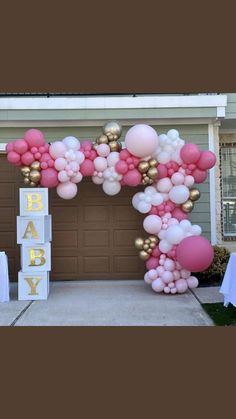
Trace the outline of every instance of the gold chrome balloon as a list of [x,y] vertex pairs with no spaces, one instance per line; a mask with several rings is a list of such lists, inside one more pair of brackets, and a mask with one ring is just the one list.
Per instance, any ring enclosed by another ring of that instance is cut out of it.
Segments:
[[30,169],[37,170],[39,171],[41,169],[40,162],[39,161],[34,161],[31,165],[30,167],[32,168]]
[[111,152],[118,152],[119,150],[119,146],[118,142],[114,141],[111,141],[110,143],[109,141],[109,145]]
[[121,151],[122,149],[122,143],[119,141],[117,141],[117,144],[119,148],[118,147],[118,151]]
[[149,248],[147,251],[148,254],[151,255],[153,250],[151,249],[153,248]]
[[148,251],[149,247],[149,244],[144,244],[143,246],[143,250]]
[[156,243],[152,242],[150,245],[150,248],[153,249],[156,247]]
[[135,241],[135,245],[136,249],[141,250],[143,249],[144,241],[142,238],[136,238]]
[[26,166],[25,166],[21,168],[21,173],[24,177],[25,176],[29,175],[30,171],[30,167]]
[[148,162],[151,167],[156,167],[157,163],[158,164],[157,160],[153,159],[150,159]]
[[31,181],[29,185],[31,187],[36,187],[37,185],[35,182]]
[[151,167],[148,171],[147,173],[148,177],[152,179],[152,180],[156,179],[158,175],[158,171],[156,167]]
[[190,213],[193,210],[194,206],[193,202],[190,200],[186,201],[183,205],[182,203],[181,209],[186,213]]
[[121,125],[117,122],[116,121],[112,121],[107,123],[106,123],[103,128],[103,132],[111,141],[115,140],[115,141],[119,139],[121,135],[122,129]]
[[139,252],[139,254],[140,258],[144,261],[148,260],[150,256],[146,251],[143,250]]
[[30,183],[30,179],[26,177],[25,177],[23,181],[25,185],[29,185]]
[[192,201],[196,201],[200,198],[201,194],[199,190],[196,188],[194,188],[190,190],[190,194],[189,199]]
[[29,177],[31,181],[35,183],[39,182],[40,178],[40,172],[37,170],[31,170],[30,173]]
[[108,144],[108,137],[106,135],[102,135],[96,139],[96,142],[98,145],[103,144]]
[[149,236],[149,238],[150,242],[155,243],[159,242],[158,241],[158,238],[155,236]]
[[140,173],[144,174],[148,171],[149,167],[149,163],[146,161],[141,161],[138,166],[138,169]]

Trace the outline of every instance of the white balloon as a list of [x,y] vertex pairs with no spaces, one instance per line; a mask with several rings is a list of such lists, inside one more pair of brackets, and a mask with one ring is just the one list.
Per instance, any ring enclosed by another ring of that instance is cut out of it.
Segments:
[[135,209],[137,209],[138,204],[140,201],[140,194],[143,194],[139,192],[135,194],[132,199],[132,204]]
[[80,144],[79,140],[75,137],[71,136],[69,136],[65,137],[62,141],[64,143],[68,150],[69,149],[75,150],[75,151],[80,149]]
[[190,232],[191,230],[192,235],[194,235],[198,236],[202,234],[202,228],[198,225],[194,225],[192,226]]
[[184,175],[178,172],[177,172],[173,174],[171,178],[171,183],[172,181],[173,185],[180,185],[184,184],[185,179]]
[[111,152],[107,157],[107,163],[109,167],[113,166],[117,165],[116,164],[119,160],[119,153],[117,152]]
[[145,201],[140,201],[138,204],[137,208],[139,212],[144,214],[149,212],[150,211],[152,206],[151,205],[150,203],[146,203]]
[[186,186],[182,185],[178,185],[180,186],[175,186],[170,190],[169,195],[170,200],[177,204],[181,204],[187,201],[189,197],[189,190]]
[[107,167],[107,159],[103,157],[96,157],[94,161],[94,165],[96,170],[99,171],[103,172]]
[[150,194],[151,195],[157,192],[155,188],[153,186],[149,186],[145,188],[145,194]]
[[177,130],[173,129],[172,129],[167,132],[167,136],[172,140],[174,141],[175,140],[179,138],[179,132]]
[[76,151],[76,160],[80,165],[85,159],[85,157],[84,153],[83,153],[80,151]]
[[165,286],[165,284],[160,280],[162,279],[158,278],[157,279],[153,281],[151,287],[152,285],[152,288],[155,292],[159,292],[158,293],[163,291]]
[[170,179],[166,177],[161,179],[157,182],[157,189],[159,192],[168,193],[173,187],[173,185]]
[[102,177],[100,177],[96,175],[91,177],[93,178],[92,179],[93,183],[98,185],[103,183],[104,182],[104,178]]
[[184,232],[180,226],[176,225],[174,226],[169,227],[166,231],[165,239],[170,243],[174,245],[178,244],[183,240],[184,236]]
[[160,146],[164,146],[166,142],[167,138],[167,135],[165,134],[161,134],[159,137],[159,142]]
[[189,232],[191,230],[192,226],[190,221],[188,220],[181,220],[179,224],[183,231],[185,232]]
[[162,253],[166,253],[171,250],[172,246],[172,244],[170,244],[167,240],[163,239],[165,240],[161,240],[159,244],[159,248]]
[[159,239],[161,239],[161,240],[165,238],[165,236],[166,230],[160,230],[160,232],[158,234]]
[[119,193],[121,189],[121,186],[119,182],[110,182],[109,180],[105,180],[103,184],[103,189],[106,194],[111,196],[115,195]]
[[159,153],[157,157],[159,163],[164,164],[168,163],[171,159],[170,153],[168,153],[164,151],[163,151]]
[[189,175],[188,174],[185,178],[184,185],[188,187],[189,188],[193,186],[195,181],[193,176]]
[[161,194],[156,192],[157,193],[154,193],[151,197],[151,201],[152,205],[157,206],[162,204],[163,202],[163,198]]

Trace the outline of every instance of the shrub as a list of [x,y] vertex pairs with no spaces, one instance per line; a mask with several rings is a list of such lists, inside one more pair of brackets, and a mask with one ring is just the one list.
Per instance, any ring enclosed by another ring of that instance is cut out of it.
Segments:
[[225,273],[228,261],[230,256],[230,252],[226,248],[217,246],[213,246],[214,250],[214,257],[213,261],[211,265],[208,269],[203,272],[196,273],[196,276],[199,280],[200,285],[204,285],[215,284],[219,285],[222,281]]

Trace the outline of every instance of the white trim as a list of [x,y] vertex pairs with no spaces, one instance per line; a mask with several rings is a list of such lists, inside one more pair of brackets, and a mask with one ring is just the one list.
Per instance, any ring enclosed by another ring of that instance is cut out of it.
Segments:
[[207,95],[203,94],[201,95],[168,95],[164,96],[153,95],[137,96],[133,97],[129,96],[112,96],[72,97],[4,97],[0,97],[0,110],[36,110],[43,109],[47,110],[52,109],[125,109],[152,108],[174,108],[217,107],[218,109],[219,116],[224,116],[224,109],[227,104],[227,95]]
[[[211,231],[211,244],[214,245],[217,243],[216,220],[216,193],[215,172],[215,168],[211,168],[209,172],[210,194],[210,209]],[[208,128],[208,132],[209,150],[213,152],[215,151],[214,142],[214,125],[209,123]]]
[[7,143],[0,143],[0,153],[6,153],[6,149]]

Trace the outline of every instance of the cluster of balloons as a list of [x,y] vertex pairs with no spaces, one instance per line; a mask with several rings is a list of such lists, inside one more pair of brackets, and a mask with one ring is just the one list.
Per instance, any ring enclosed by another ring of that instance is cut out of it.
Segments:
[[[208,170],[214,166],[216,161],[214,153],[200,150],[196,144],[187,144],[181,139],[177,130],[173,129],[159,136],[153,128],[144,124],[138,124],[129,129],[125,135],[123,148],[119,139],[121,135],[122,127],[116,122],[111,121],[103,127],[103,134],[94,141],[87,140],[80,142],[77,138],[70,136],[55,142],[50,145],[46,143],[42,132],[35,129],[28,130],[24,135],[23,139],[17,140],[7,145],[8,161],[17,166],[21,166],[25,184],[31,186],[38,184],[50,188],[56,187],[59,196],[64,199],[73,199],[78,192],[78,185],[82,180],[84,176],[90,176],[94,183],[102,186],[105,193],[112,196],[118,194],[123,186],[135,187],[139,185],[146,186],[144,190],[135,194],[131,202],[135,209],[146,216],[143,222],[144,229],[150,236],[146,239],[136,239],[135,245],[139,251],[140,256],[145,262],[148,271],[145,275],[145,281],[151,284],[154,291],[174,294],[183,292],[198,285],[197,278],[190,273],[206,270],[213,260],[213,250],[209,242],[201,236],[201,228],[197,225],[192,225],[188,219],[188,213],[193,209],[195,201],[200,198],[200,192],[194,187],[194,183],[201,183],[206,179]],[[32,181],[33,173],[36,181]]]

